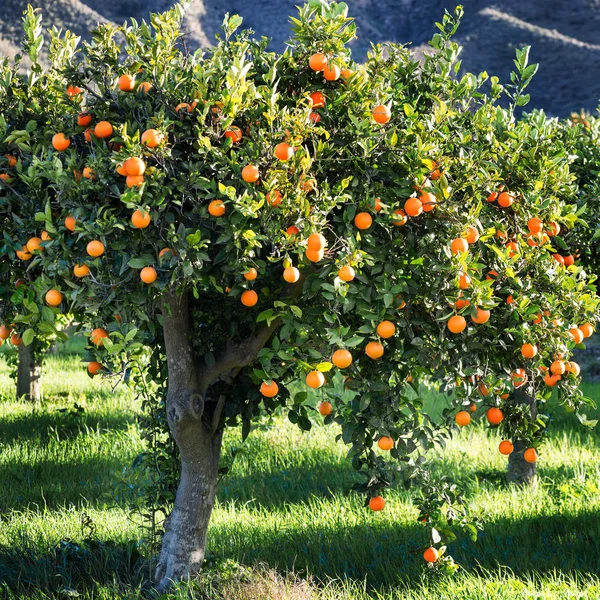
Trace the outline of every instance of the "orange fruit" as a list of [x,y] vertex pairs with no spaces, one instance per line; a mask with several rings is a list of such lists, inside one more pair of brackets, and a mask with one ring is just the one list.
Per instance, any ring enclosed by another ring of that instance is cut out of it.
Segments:
[[377,443],[379,448],[383,450],[388,451],[392,449],[394,445],[394,442],[392,438],[387,436],[383,436],[381,437],[380,437]]
[[423,206],[423,212],[430,212],[434,210],[437,204],[437,199],[435,195],[429,192],[421,192],[418,198],[421,202]]
[[447,324],[448,328],[452,333],[456,334],[460,333],[465,330],[467,324],[465,318],[460,315],[454,315],[449,319]]
[[369,506],[371,510],[376,511],[380,511],[384,509],[385,505],[385,501],[383,497],[379,496],[375,496],[369,500]]
[[231,126],[224,132],[224,137],[231,139],[233,143],[237,143],[241,141],[242,137],[242,131],[239,127],[235,126]]
[[573,374],[577,377],[580,375],[581,370],[579,364],[573,361],[570,361],[565,364],[566,371]]
[[37,237],[32,237],[27,241],[26,246],[27,250],[31,253],[38,251],[42,249],[41,244],[42,242],[41,238]]
[[[459,288],[462,290],[467,289],[471,284],[471,277],[467,274],[459,270],[458,275],[458,280]],[[468,303],[465,306],[469,304],[469,301],[464,301]]]
[[278,385],[274,380],[269,382],[263,381],[260,387],[260,391],[262,395],[266,397],[271,398],[276,396],[279,390]]
[[84,137],[86,141],[86,142],[90,143],[92,140],[92,134],[94,133],[91,128],[88,127],[84,132]]
[[472,412],[476,412],[477,408],[477,406],[474,402],[469,405],[469,412],[474,413]]
[[103,368],[102,364],[96,361],[91,361],[93,362],[88,363],[87,369],[89,374],[91,375],[95,375],[99,373]]
[[102,139],[110,137],[113,133],[113,126],[107,121],[101,121],[97,123],[94,129],[94,135],[99,138]]
[[56,133],[52,138],[52,145],[55,150],[59,151],[63,151],[67,149],[70,145],[70,138],[66,137],[64,133]]
[[519,247],[517,242],[513,241],[506,243],[506,247],[508,250],[508,254],[510,258],[512,258],[519,254]]
[[[572,328],[574,329],[570,329],[568,333],[569,333],[571,340],[575,342],[575,344],[579,344],[583,342],[585,336],[582,330],[578,328]],[[29,247],[29,242],[28,244],[28,249]]]
[[499,193],[497,192],[491,192],[486,199],[487,202],[491,203],[496,201],[498,197]]
[[397,209],[393,211],[395,215],[399,216],[391,222],[395,226],[403,226],[408,222],[408,218],[406,212],[401,209]]
[[144,183],[145,179],[143,175],[128,175],[126,178],[126,183],[127,187],[131,188],[136,187],[141,187]]
[[320,250],[316,251],[308,249],[305,251],[306,257],[310,262],[318,262],[323,259],[324,255],[324,250]]
[[319,404],[318,409],[319,413],[323,416],[327,416],[332,413],[333,408],[330,402],[324,401]]
[[475,316],[471,316],[472,321],[477,324],[485,324],[489,319],[491,314],[489,310],[482,309],[477,306]]
[[95,328],[90,335],[90,340],[94,345],[99,346],[103,346],[103,339],[108,338],[108,333],[105,329],[101,328]]
[[83,170],[83,177],[90,180],[96,180],[96,177],[93,170],[89,167],[85,167]]
[[544,381],[549,387],[553,387],[560,381],[561,377],[560,375],[553,375],[549,372],[547,373],[546,373],[544,377]]
[[522,345],[521,350],[523,357],[528,358],[533,358],[537,355],[538,351],[538,349],[536,345],[526,343]]
[[118,165],[117,164],[116,171],[118,174],[126,177],[127,176],[127,172],[123,163],[122,163]]
[[0,340],[4,340],[8,339],[11,335],[13,329],[3,324],[1,325],[0,326]]
[[389,122],[391,118],[391,110],[387,106],[383,105],[378,105],[373,108],[372,117],[377,123],[381,124],[385,124]]
[[168,253],[170,253],[174,256],[177,254],[175,250],[171,248],[166,247],[162,249],[161,249],[158,254],[158,258],[160,259],[165,255]]
[[271,190],[266,195],[266,200],[269,205],[275,207],[282,205],[282,197],[281,193],[277,190]]
[[72,98],[83,93],[83,89],[77,86],[69,85],[66,89],[66,93],[69,98]]
[[148,227],[151,221],[151,217],[149,212],[137,210],[132,214],[131,221],[134,228],[144,228]]
[[309,250],[316,251],[320,251],[324,249],[326,245],[326,240],[324,236],[320,234],[312,234],[308,237],[307,242],[307,246]]
[[241,295],[240,299],[243,305],[247,307],[252,307],[256,305],[258,301],[258,294],[253,290],[246,290]]
[[315,192],[317,188],[317,183],[314,178],[302,177],[300,183],[300,187],[303,192],[307,193]]
[[464,239],[466,240],[468,244],[472,244],[476,243],[479,239],[479,233],[476,227],[472,226],[469,226],[466,231],[464,235]]
[[10,342],[15,346],[18,346],[22,344],[22,340],[19,334],[15,333],[13,333],[10,338]]
[[43,241],[47,241],[51,239],[49,235],[46,231],[42,231],[41,234],[41,240]]
[[60,305],[63,299],[63,296],[61,292],[55,289],[52,289],[47,291],[45,298],[46,303],[50,306],[55,307]]
[[579,328],[583,334],[585,339],[592,336],[594,332],[594,328],[591,323],[585,323],[587,324],[580,325]]
[[16,253],[17,257],[22,260],[27,261],[31,259],[32,257],[32,253],[28,250],[26,245],[23,245],[21,251],[17,250]]
[[17,158],[14,156],[10,154],[5,154],[4,156],[7,160],[9,168],[10,167],[15,167],[17,163]]
[[75,230],[76,225],[76,221],[74,217],[70,216],[68,216],[67,218],[66,216],[64,223],[66,228],[71,232]]
[[559,234],[561,229],[559,224],[555,222],[549,222],[547,228],[547,232],[550,237],[556,236]]
[[510,305],[515,303],[515,301],[512,294],[506,298],[506,303]]
[[436,548],[433,547],[427,548],[423,554],[424,560],[429,563],[434,563],[438,560],[439,556],[439,554]]
[[341,75],[346,81],[350,79],[353,75],[354,74],[352,70],[347,68],[343,68],[341,71]]
[[310,94],[310,98],[311,102],[313,108],[323,108],[326,104],[326,100],[324,95],[321,91],[317,91]]
[[286,235],[289,236],[295,236],[299,234],[300,233],[299,229],[295,226],[292,225],[286,229]]
[[504,416],[502,410],[495,407],[491,407],[486,413],[486,417],[489,423],[493,425],[498,425],[503,420]]
[[499,452],[504,455],[509,455],[513,452],[514,448],[514,446],[512,442],[508,440],[504,440],[502,441],[501,441],[498,447]]
[[144,162],[141,158],[137,157],[129,157],[123,164],[128,176],[129,175],[134,176],[143,175],[145,172],[146,166]]
[[378,213],[379,212],[382,210],[383,206],[381,199],[377,197],[374,201],[373,206],[374,211]]
[[534,217],[528,220],[528,228],[530,233],[532,234],[536,234],[542,232],[544,225],[543,221],[536,217]]
[[557,375],[561,375],[565,373],[566,367],[564,361],[560,360],[555,360],[550,366],[550,370],[552,374]]
[[141,281],[147,284],[153,283],[157,278],[157,273],[153,266],[148,266],[143,268],[140,272],[140,277]]
[[153,86],[150,82],[141,82],[137,87],[137,93],[140,94],[147,94]]
[[144,145],[150,148],[154,148],[158,146],[162,142],[164,137],[162,133],[155,129],[148,129],[142,134],[141,141],[142,145]]
[[332,63],[325,66],[323,70],[323,75],[326,81],[335,81],[339,79],[341,74],[341,70],[340,67]]
[[249,281],[255,280],[257,277],[257,270],[254,268],[250,268],[248,271],[243,274],[244,278]]
[[453,254],[457,254],[467,252],[469,247],[468,241],[464,238],[460,237],[454,239],[451,243],[450,248]]
[[377,329],[377,333],[380,337],[385,339],[389,338],[393,336],[395,332],[395,327],[393,323],[389,321],[385,320],[378,324]]
[[538,461],[538,456],[537,452],[535,448],[527,448],[524,453],[523,456],[526,461],[530,463],[534,463]]
[[5,173],[1,173],[0,176],[0,180],[5,181],[9,181],[11,178],[9,174]]
[[365,352],[371,359],[376,360],[380,358],[384,354],[384,349],[381,343],[373,341],[370,341],[365,348]]
[[191,113],[193,109],[192,108],[190,104],[185,102],[180,102],[175,108],[175,112],[178,113],[184,112],[187,113]]
[[404,206],[404,210],[406,214],[410,217],[415,217],[421,214],[423,210],[423,204],[418,198],[412,197],[405,202]]
[[309,113],[309,119],[312,123],[316,124],[320,122],[321,118],[321,117],[319,114],[319,113],[313,111]]
[[313,389],[317,389],[321,387],[325,384],[325,378],[323,374],[319,371],[312,370],[308,373],[305,380],[307,385]]
[[283,276],[284,280],[289,283],[295,283],[299,280],[300,276],[299,270],[295,267],[288,267],[284,269]]
[[342,349],[337,349],[333,354],[331,359],[333,364],[337,367],[341,369],[346,368],[352,364],[353,359],[352,355],[348,350]]
[[73,269],[74,275],[79,278],[86,276],[90,273],[89,267],[87,265],[83,264],[76,264]]
[[551,256],[559,263],[559,264],[564,266],[565,262],[563,256],[557,253],[556,253]]
[[500,206],[506,208],[510,206],[511,206],[515,199],[513,195],[508,192],[502,192],[498,197],[497,201]]
[[225,203],[221,200],[214,200],[209,203],[208,210],[209,214],[216,217],[219,217],[224,215],[226,211]]
[[458,412],[455,416],[455,421],[459,426],[463,427],[468,425],[471,421],[471,417],[469,413],[469,412],[463,410]]
[[93,240],[87,244],[86,250],[89,255],[95,258],[100,256],[104,253],[105,249],[104,244],[98,240]]
[[573,265],[575,261],[573,255],[568,255],[563,257],[564,263],[565,266],[568,267]]
[[338,277],[343,281],[348,282],[352,281],[355,277],[355,271],[352,267],[348,266],[344,266],[339,269],[338,273]]
[[135,79],[132,75],[124,74],[119,77],[118,82],[118,86],[121,91],[126,92],[130,92],[134,90],[135,86]]
[[461,310],[466,307],[470,305],[470,301],[466,299],[459,297],[455,303],[454,302],[454,306],[457,310]]
[[511,375],[512,383],[515,388],[521,387],[527,380],[527,376],[525,370],[521,368],[517,368]]
[[316,53],[311,55],[309,59],[309,67],[314,71],[318,72],[322,71],[326,68],[327,64],[327,60],[326,56],[322,53]]
[[363,230],[369,229],[371,227],[373,220],[370,214],[366,212],[360,212],[355,216],[354,220],[354,224],[358,229]]
[[280,142],[282,143],[277,144],[275,148],[275,157],[282,161],[286,161],[292,158],[294,152],[294,148],[289,144],[285,142]]
[[252,165],[246,165],[242,170],[242,178],[245,182],[252,183],[256,182],[259,178],[260,175],[259,170],[256,166]]

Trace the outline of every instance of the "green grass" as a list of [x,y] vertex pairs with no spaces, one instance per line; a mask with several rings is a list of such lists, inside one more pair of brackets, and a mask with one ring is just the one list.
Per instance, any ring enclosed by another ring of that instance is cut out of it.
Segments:
[[[345,458],[346,448],[335,441],[337,428],[320,426],[304,434],[281,417],[254,431],[234,461],[232,471],[221,483],[209,537],[211,568],[200,584],[180,587],[172,596],[235,600],[274,599],[341,600],[443,598],[600,598],[600,440],[596,432],[583,429],[573,416],[557,410],[539,463],[540,485],[534,491],[509,488],[502,484],[507,460],[496,451],[498,439],[478,425],[463,430],[437,460],[436,469],[455,478],[466,488],[476,510],[486,519],[486,528],[476,543],[460,538],[449,549],[464,569],[452,578],[434,580],[424,575],[419,549],[426,541],[426,530],[415,522],[415,511],[406,492],[388,492],[386,510],[376,515],[363,508],[361,499],[347,490],[358,479]],[[107,599],[151,597],[150,563],[139,555],[140,521],[134,508],[137,493],[126,485],[128,469],[142,447],[135,419],[139,409],[130,391],[89,379],[75,354],[48,357],[43,382],[46,399],[40,407],[11,401],[0,404],[0,598],[64,598]],[[12,384],[0,354],[0,396],[12,394]],[[226,450],[240,445],[239,431],[227,434]],[[441,397],[424,389],[431,410],[440,406]],[[586,394],[600,400],[600,385],[586,385]]]

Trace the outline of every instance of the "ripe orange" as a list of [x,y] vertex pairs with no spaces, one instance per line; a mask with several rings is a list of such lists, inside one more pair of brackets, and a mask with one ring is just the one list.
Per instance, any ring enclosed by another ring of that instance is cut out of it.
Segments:
[[231,139],[233,143],[237,143],[241,141],[242,137],[242,131],[239,127],[235,126],[231,126],[224,132],[224,137]]
[[423,206],[423,212],[430,212],[434,210],[437,204],[437,199],[435,195],[429,192],[421,192],[418,198],[421,202]]
[[460,237],[454,239],[451,243],[450,247],[452,254],[458,254],[463,253],[468,251],[469,245],[468,241],[464,237]]
[[365,348],[365,352],[371,359],[376,360],[383,356],[384,349],[381,343],[373,341],[370,341]]
[[32,253],[28,250],[26,245],[23,245],[21,251],[17,250],[16,253],[17,257],[22,260],[27,261],[31,259],[32,257]]
[[224,215],[226,211],[225,203],[221,200],[214,200],[209,203],[208,210],[209,214],[216,217],[220,217]]
[[525,370],[522,368],[518,368],[512,373],[511,377],[513,385],[516,388],[521,387],[527,380],[527,376]]
[[132,92],[135,88],[135,79],[132,75],[124,74],[119,77],[118,84],[120,90],[124,92]]
[[260,175],[259,169],[255,166],[250,164],[245,166],[242,170],[242,178],[245,182],[252,183],[256,182],[259,179]]
[[519,254],[519,246],[517,242],[515,241],[511,241],[506,244],[506,248],[508,249],[508,254],[510,258],[512,258]]
[[307,246],[309,250],[316,251],[320,251],[324,249],[326,245],[326,240],[324,236],[320,234],[312,234],[308,237],[307,242]]
[[472,321],[477,324],[485,324],[489,319],[491,314],[489,310],[482,309],[477,306],[475,316],[471,316]]
[[292,158],[294,152],[294,148],[289,144],[285,142],[280,142],[282,143],[277,144],[275,148],[275,157],[282,161],[286,161]]
[[385,501],[383,497],[379,496],[375,496],[369,500],[369,506],[371,510],[376,511],[380,511],[384,509],[385,505]]
[[102,139],[110,137],[113,133],[113,126],[107,121],[101,121],[97,123],[94,129],[94,135],[99,138]]
[[187,113],[191,113],[193,109],[191,105],[190,104],[185,102],[180,102],[175,108],[175,112],[179,114],[183,112]]
[[117,164],[116,171],[118,174],[126,177],[127,175],[127,171],[123,163],[122,163],[118,165]]
[[175,250],[171,248],[166,247],[162,249],[161,249],[158,254],[158,258],[160,259],[165,255],[169,253],[170,253],[174,256],[177,254]]
[[373,108],[372,117],[377,123],[381,124],[385,124],[389,122],[391,118],[391,110],[387,106],[383,105],[378,105]]
[[411,217],[415,217],[420,215],[423,210],[423,204],[418,198],[412,197],[405,202],[404,207],[405,214]]
[[157,273],[153,266],[148,266],[143,268],[140,272],[140,277],[141,281],[147,284],[153,283],[157,278]]
[[295,236],[299,234],[300,233],[298,228],[297,227],[292,225],[286,229],[286,235],[289,236]]
[[338,277],[344,282],[348,282],[352,281],[355,277],[355,272],[353,268],[349,266],[344,266],[339,269],[338,273]]
[[108,338],[108,333],[105,329],[101,328],[95,328],[90,335],[90,340],[94,345],[99,346],[103,346],[103,339]]
[[127,187],[131,188],[136,187],[141,187],[144,183],[145,180],[144,175],[128,175],[126,178],[126,183]]
[[513,452],[514,448],[514,446],[512,442],[508,440],[504,440],[502,441],[501,441],[498,447],[499,452],[504,455],[509,455]]
[[573,374],[577,377],[580,375],[581,370],[579,364],[573,361],[570,361],[566,363],[565,368],[566,366],[566,371]]
[[592,336],[594,332],[594,328],[591,323],[585,323],[587,324],[580,325],[579,328],[583,334],[585,339]]
[[129,157],[123,164],[128,176],[129,175],[134,176],[143,175],[145,172],[146,166],[144,162],[141,158],[137,157]]
[[547,373],[546,373],[544,377],[544,381],[549,387],[553,387],[557,385],[557,383],[561,380],[561,376],[559,375],[553,375],[549,372]]
[[15,333],[13,333],[10,338],[10,342],[15,346],[18,346],[22,344],[22,340],[19,334]]
[[534,463],[538,461],[538,456],[537,452],[535,448],[529,448],[524,452],[523,456],[526,461],[530,463]]
[[317,389],[321,387],[325,384],[325,378],[322,372],[313,370],[308,373],[305,380],[307,385],[313,389]]
[[91,361],[93,362],[88,363],[87,369],[89,374],[91,375],[95,375],[97,374],[104,368],[102,364],[96,361]]
[[51,289],[46,292],[45,299],[46,303],[50,306],[55,307],[60,305],[63,299],[63,296],[61,292],[55,289]]
[[456,334],[460,333],[465,330],[467,324],[465,318],[460,315],[454,315],[449,319],[447,324],[448,328],[452,333]]
[[504,416],[502,410],[495,407],[491,407],[486,413],[486,417],[489,423],[493,425],[498,425],[503,420]]
[[342,349],[337,349],[333,354],[331,359],[333,364],[337,367],[341,369],[346,368],[352,364],[353,359],[352,355],[348,350]]
[[76,225],[76,221],[74,217],[70,216],[68,216],[67,218],[66,216],[64,223],[66,228],[71,232],[75,230]]
[[454,306],[457,310],[461,310],[466,307],[470,305],[470,301],[466,299],[459,297],[455,303],[454,302]]
[[9,168],[10,167],[15,167],[17,163],[17,158],[13,155],[9,154],[5,154],[4,156],[7,160]]
[[574,264],[575,260],[573,256],[574,255],[568,255],[563,257],[564,263],[566,267],[572,266]]
[[260,391],[263,396],[270,398],[275,397],[279,391],[278,384],[274,381],[266,382],[268,381],[263,381],[260,387]]
[[315,192],[317,188],[317,181],[313,178],[307,177],[303,177],[300,181],[300,187],[303,192],[307,193]]
[[138,209],[132,214],[131,221],[134,228],[144,228],[148,227],[151,221],[151,217],[149,212],[143,211]]
[[8,339],[11,335],[13,329],[3,324],[1,325],[0,326],[0,340],[4,340]]
[[455,421],[459,426],[463,427],[468,425],[471,421],[471,417],[469,413],[469,412],[463,410],[458,412],[455,416]]
[[394,219],[391,223],[395,226],[403,226],[408,222],[408,218],[406,213],[404,210],[400,209],[396,209],[395,211],[394,209],[394,214],[399,216],[399,218]]
[[372,224],[373,220],[370,214],[366,212],[361,212],[356,215],[354,219],[354,223],[357,228],[361,230],[365,230],[370,228]]
[[551,373],[555,375],[560,375],[564,374],[566,369],[565,362],[559,359],[560,360],[556,360],[551,364],[550,369]]
[[83,264],[76,264],[74,267],[73,271],[75,276],[79,278],[86,276],[90,273],[89,267],[87,265]]
[[86,248],[88,255],[89,255],[95,258],[100,256],[104,253],[105,249],[104,244],[98,240],[93,240],[87,244],[87,248]]
[[77,86],[69,85],[66,89],[66,93],[69,98],[72,98],[83,93],[83,89]]
[[464,239],[466,240],[468,244],[472,244],[476,243],[479,239],[479,233],[476,227],[472,226],[469,226],[466,231],[464,235]]
[[32,253],[36,251],[38,251],[42,249],[41,244],[42,240],[38,237],[32,237],[27,241],[26,246],[28,251]]
[[56,133],[52,138],[52,145],[55,150],[59,151],[63,151],[67,149],[70,145],[70,138],[66,137],[64,133]]
[[515,301],[512,294],[506,298],[506,303],[510,305],[515,303]]
[[310,98],[313,108],[323,108],[326,104],[326,100],[324,95],[321,91],[317,91],[310,94]]
[[[459,270],[458,275],[458,281],[459,287],[461,290],[468,289],[471,284],[471,277],[467,274]],[[469,301],[464,301],[466,302],[465,306],[469,304]]]
[[383,436],[381,437],[380,437],[377,443],[379,448],[383,450],[388,451],[392,449],[394,445],[394,442],[392,438],[387,436]]
[[439,554],[436,548],[433,547],[427,548],[423,554],[424,560],[429,563],[433,563],[437,561],[439,557]]
[[326,56],[322,53],[316,53],[311,55],[309,59],[309,67],[314,71],[318,72],[322,71],[326,68],[327,64],[327,60]]
[[324,401],[319,404],[318,409],[319,413],[323,416],[327,416],[332,413],[333,408],[330,402]]
[[345,68],[344,67],[341,71],[341,75],[346,81],[350,79],[353,75],[354,73],[351,69]]
[[83,177],[90,180],[96,180],[96,177],[93,170],[89,167],[85,167],[83,170]]
[[335,81],[339,79],[341,74],[341,70],[339,66],[335,64],[331,63],[326,65],[323,71],[323,75],[326,81]]
[[528,220],[528,228],[531,234],[536,234],[542,232],[544,225],[543,221],[536,217],[534,217]]
[[508,192],[502,192],[498,197],[497,201],[500,206],[506,208],[510,206],[511,206],[515,199],[513,195]]
[[249,281],[255,280],[257,277],[257,270],[254,268],[250,268],[248,271],[243,274],[244,278]]
[[[583,342],[585,336],[582,330],[578,328],[572,328],[574,329],[570,329],[568,333],[569,333],[571,340],[575,342],[575,344],[579,344]],[[28,247],[29,249],[29,245],[28,243]]]
[[324,255],[324,250],[320,250],[316,251],[308,249],[307,249],[305,253],[307,258],[310,262],[318,262],[323,259]]
[[243,305],[247,307],[252,307],[256,305],[258,301],[258,294],[253,290],[246,290],[241,295],[240,299]]
[[499,193],[497,192],[493,192],[489,194],[489,195],[486,199],[487,202],[491,203],[496,201],[498,197]]
[[164,137],[162,133],[155,129],[148,129],[142,134],[141,141],[142,145],[144,145],[150,148],[154,148],[158,146],[162,142]]
[[91,128],[88,127],[84,132],[84,137],[86,141],[86,142],[90,143],[92,140],[92,134],[94,133]]
[[380,337],[385,339],[389,338],[393,336],[395,332],[395,327],[393,323],[389,321],[385,320],[378,324],[377,329],[377,333]]
[[288,267],[284,269],[283,276],[284,280],[289,283],[295,283],[299,280],[300,276],[299,270],[295,267]]
[[538,351],[538,349],[536,345],[526,343],[522,345],[521,350],[523,357],[528,358],[533,358],[537,355]]
[[320,114],[316,112],[313,111],[309,113],[309,119],[312,123],[316,124],[320,122],[321,118]]
[[271,190],[266,195],[266,200],[269,205],[275,207],[282,205],[282,196],[279,190]]
[[564,266],[565,262],[564,263],[564,259],[561,254],[556,253],[551,256],[561,265]]
[[549,224],[548,222],[547,232],[550,237],[557,236],[560,232],[561,229],[559,224],[555,222],[550,222]]
[[477,408],[477,406],[473,401],[469,406],[469,412],[474,413],[472,412],[476,412]]
[[152,87],[153,87],[151,83],[144,81],[146,82],[141,82],[137,87],[137,93],[140,94],[148,94],[148,93]]

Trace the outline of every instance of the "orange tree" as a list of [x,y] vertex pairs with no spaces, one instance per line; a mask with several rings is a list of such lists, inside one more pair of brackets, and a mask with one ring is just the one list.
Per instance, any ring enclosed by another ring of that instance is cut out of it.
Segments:
[[[60,55],[51,50],[52,69],[43,69],[38,59],[44,40],[41,30],[41,17],[29,6],[23,17],[25,33],[23,48],[31,63],[26,74],[22,74],[22,55],[17,56],[12,64],[5,58],[0,66],[0,160],[2,164],[0,176],[0,215],[3,237],[0,247],[0,340],[9,340],[18,349],[17,384],[17,396],[37,400],[41,395],[40,379],[43,353],[59,333],[58,309],[54,308],[63,300],[57,293],[50,293],[46,299],[40,294],[47,291],[39,287],[40,256],[55,230],[51,225],[43,231],[43,222],[51,217],[50,196],[33,163],[38,150],[46,148],[49,134],[48,125],[64,113],[64,106],[67,101],[64,91],[57,95],[52,79],[56,69],[68,59],[68,48],[75,49],[75,39],[69,35],[64,36],[56,48],[61,47]],[[54,43],[59,33],[53,30],[51,38]]]
[[[261,412],[285,408],[291,421],[308,430],[317,411],[340,426],[353,466],[366,475],[359,487],[372,511],[384,509],[383,489],[395,483],[421,485],[419,520],[432,527],[432,544],[423,557],[433,568],[453,570],[438,529],[450,540],[449,523],[476,534],[462,507],[463,500],[450,482],[429,479],[424,451],[446,440],[449,428],[467,424],[473,396],[487,389],[487,403],[501,406],[507,441],[520,439],[532,459],[539,439],[539,422],[506,395],[514,386],[546,398],[540,371],[557,352],[567,359],[571,348],[568,328],[596,318],[598,301],[593,289],[578,270],[559,271],[550,255],[550,236],[564,219],[562,197],[572,193],[567,164],[549,141],[531,142],[538,130],[517,129],[512,113],[494,105],[503,89],[494,78],[489,96],[482,89],[488,75],[455,77],[459,48],[451,39],[462,11],[446,15],[431,43],[437,50],[420,65],[408,49],[392,44],[375,47],[364,66],[353,63],[347,44],[356,32],[344,4],[311,1],[299,11],[289,49],[280,56],[266,51],[266,43],[235,32],[240,18],[225,19],[223,36],[209,53],[184,54],[177,45],[184,3],[144,24],[118,28],[101,25],[73,62],[54,78],[62,91],[72,85],[84,91],[53,120],[54,134],[63,133],[71,142],[67,149],[52,151],[50,137],[34,163],[51,197],[51,210],[44,214],[45,226],[58,231],[40,256],[43,269],[36,282],[39,298],[51,288],[64,295],[63,309],[74,312],[90,333],[89,372],[128,373],[146,348],[153,349],[158,379],[163,352],[168,370],[166,413],[181,459],[180,479],[172,510],[167,520],[156,576],[159,587],[200,570],[216,487],[224,427],[241,425],[244,438]],[[433,422],[409,388],[419,373],[439,375],[456,391],[442,422]],[[518,56],[513,87],[505,89],[515,105],[526,102],[523,90],[533,73],[524,50]],[[550,380],[565,404],[579,407],[583,400],[574,374]],[[537,347],[533,359],[520,353],[524,343]],[[510,153],[523,148],[519,162]]]

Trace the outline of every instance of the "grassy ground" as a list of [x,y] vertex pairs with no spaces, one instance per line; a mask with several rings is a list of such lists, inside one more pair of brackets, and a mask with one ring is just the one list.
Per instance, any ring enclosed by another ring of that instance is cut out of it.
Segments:
[[[499,440],[473,425],[459,435],[439,459],[437,468],[466,485],[475,507],[488,522],[477,543],[460,539],[449,550],[465,569],[451,579],[433,581],[423,575],[421,558],[414,550],[425,543],[425,530],[415,523],[415,513],[405,492],[389,492],[386,510],[377,514],[364,510],[360,499],[346,491],[357,478],[345,458],[345,448],[335,442],[335,427],[318,427],[304,435],[284,419],[276,419],[273,427],[255,430],[237,457],[230,475],[222,482],[209,536],[212,568],[200,585],[182,587],[172,597],[238,600],[336,600],[444,598],[468,599],[499,598],[600,598],[600,440],[597,433],[581,429],[573,417],[558,410],[540,461],[541,485],[535,490],[508,489],[502,483],[507,461],[495,450]],[[136,425],[137,404],[129,392],[121,388],[114,394],[106,384],[89,379],[75,354],[48,358],[43,384],[47,399],[41,407],[8,401],[0,404],[0,598],[57,598],[113,599],[150,597],[149,563],[139,555],[140,526],[134,509],[135,492],[126,486],[127,471],[142,448]],[[0,355],[0,394],[8,395],[13,389],[4,360]],[[600,401],[600,385],[586,385],[586,393]],[[227,448],[240,444],[238,432],[229,433]],[[428,391],[428,401],[432,407],[441,398]]]

